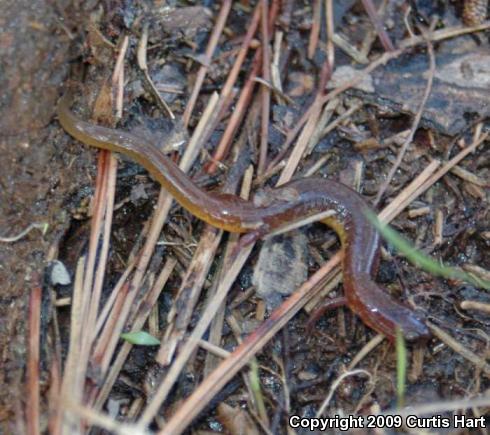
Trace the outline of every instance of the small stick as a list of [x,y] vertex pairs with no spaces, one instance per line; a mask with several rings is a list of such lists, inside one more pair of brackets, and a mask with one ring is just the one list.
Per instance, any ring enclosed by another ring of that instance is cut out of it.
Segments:
[[475,275],[484,280],[489,280],[490,282],[490,271],[476,265],[467,263],[462,266],[464,270]]
[[362,101],[358,101],[349,108],[346,112],[339,116],[333,121],[328,125],[325,127],[321,133],[321,137],[323,137],[333,130],[340,124],[345,120],[349,118],[352,114],[356,112],[361,108],[363,107],[363,103]]
[[434,240],[433,243],[434,246],[438,246],[442,244],[443,240],[444,219],[444,215],[442,210],[440,209],[436,209],[435,214],[435,219],[433,231]]
[[370,341],[363,346],[361,350],[357,353],[348,366],[347,369],[349,371],[353,370],[364,358],[382,342],[383,342],[385,338],[383,334],[378,334],[373,337]]
[[428,323],[432,333],[436,336],[443,342],[451,348],[456,352],[476,366],[477,368],[482,370],[488,376],[490,376],[490,365],[482,358],[464,346],[463,347],[462,343],[456,340],[450,335],[432,323]]
[[[248,257],[253,247],[253,243],[239,252],[232,263],[227,266],[227,272],[223,278],[212,301],[208,304],[201,317],[186,343],[183,346],[172,365],[169,369],[165,378],[156,391],[153,397],[151,398],[138,423],[146,427],[157,414],[160,407],[167,397],[171,389],[178,378],[183,368],[199,343],[199,341],[208,328],[216,312],[225,298],[228,292]],[[177,431],[171,431],[167,433],[181,433]]]
[[277,183],[277,187],[285,183],[291,179],[300,161],[302,156],[308,145],[311,136],[317,124],[323,104],[321,100],[317,98],[311,107],[312,107],[309,118],[286,164]]
[[[152,288],[141,301],[134,319],[132,323],[132,329],[137,330],[141,329],[149,316],[151,309],[156,303],[160,294],[174,269],[176,263],[175,259],[170,258],[165,263],[157,279]],[[101,388],[93,402],[93,406],[95,410],[100,410],[107,399],[125,361],[133,345],[126,341],[124,341],[109,371]]]
[[380,219],[384,219],[388,222],[392,220],[400,210],[404,209],[431,185],[427,185],[425,189],[421,190],[421,188],[433,175],[436,169],[440,166],[440,162],[437,160],[433,160],[403,191],[399,193],[395,199],[390,202],[379,214]]
[[409,210],[408,213],[408,217],[412,219],[429,214],[431,211],[431,207],[427,206],[422,206],[424,207],[414,208]]
[[332,40],[335,45],[336,46],[343,51],[348,55],[356,62],[360,64],[368,64],[369,60],[365,54],[359,50],[348,41],[345,36],[339,33],[333,33]]
[[39,377],[40,371],[39,365],[40,361],[40,326],[42,289],[38,281],[40,277],[36,277],[34,287],[31,292],[29,306],[29,351],[27,363],[27,379],[26,383],[27,387],[26,413],[27,425],[27,431],[28,435],[40,435],[40,381]]
[[490,314],[490,304],[477,301],[467,300],[460,302],[460,307],[465,310],[475,310],[480,311],[486,314]]
[[309,42],[308,46],[307,55],[308,59],[313,59],[318,43],[320,30],[320,26],[322,7],[321,8],[322,3],[321,0],[314,0],[313,9],[313,15],[312,24],[310,32]]
[[329,392],[327,396],[321,405],[316,414],[316,418],[320,418],[323,414],[325,410],[330,402],[336,390],[344,379],[350,376],[359,375],[364,375],[368,377],[368,381],[372,380],[372,375],[368,371],[361,369],[355,369],[357,370],[348,371],[339,376],[332,384],[330,388]]
[[257,29],[261,15],[262,9],[260,1],[255,8],[251,21],[248,26],[248,29],[242,42],[236,59],[224,85],[221,92],[220,98],[225,98],[230,94],[239,74],[244,61],[249,50],[251,41]]
[[460,178],[473,184],[480,187],[490,187],[490,180],[486,180],[463,168],[459,166],[454,166],[451,170],[451,172]]
[[129,42],[129,37],[125,35],[117,58],[112,77],[112,85],[117,89],[116,96],[116,116],[119,120],[122,118],[123,106],[124,76],[124,59],[128,48]]
[[[264,171],[267,158],[269,131],[270,97],[271,95],[270,90],[267,86],[262,86],[261,89],[262,104],[261,117],[261,134],[259,156],[257,173],[261,175]],[[271,65],[269,39],[270,39],[268,25],[268,10],[269,12],[268,0],[261,0],[262,6],[262,14],[261,18],[262,30],[262,77],[266,82],[270,82],[271,78]]]
[[389,36],[385,30],[379,18],[375,7],[372,0],[362,0],[363,5],[371,20],[374,26],[382,44],[386,52],[394,51],[394,46]]
[[217,162],[221,161],[228,152],[230,144],[235,133],[245,114],[253,95],[253,91],[255,84],[255,80],[259,70],[262,59],[261,51],[258,51],[253,60],[253,65],[248,78],[242,89],[240,96],[236,104],[226,128],[217,147],[213,154],[212,160],[207,170],[208,174],[213,174],[218,167]]
[[200,347],[205,350],[217,357],[222,358],[222,359],[227,357],[232,353],[210,342],[202,339],[201,339],[198,342]]
[[118,295],[122,287],[126,282],[130,274],[133,270],[136,263],[136,259],[133,259],[127,266],[125,270],[114,287],[101,312],[99,313],[95,329],[95,337],[99,334],[107,319]]
[[174,120],[175,116],[170,108],[166,102],[162,97],[159,92],[152,80],[149,73],[146,60],[147,49],[148,33],[148,24],[144,24],[142,34],[138,46],[137,55],[138,67],[142,70],[145,81],[148,86],[151,93],[156,103],[159,108],[163,113],[167,113],[172,120]]
[[185,127],[187,127],[205,77],[211,63],[211,60],[231,9],[232,1],[230,0],[224,0],[222,3],[221,9],[207,46],[205,54],[205,62],[200,66],[192,92],[183,115],[183,122]]
[[[456,37],[461,35],[479,32],[490,28],[490,19],[472,27],[460,26],[456,26],[447,28],[432,32],[430,37],[430,41],[435,42]],[[424,42],[426,37],[423,35],[421,36],[416,36],[408,38],[400,42],[399,47],[404,48],[413,47]]]
[[280,59],[282,43],[284,33],[282,31],[278,31],[275,33],[273,55],[273,59],[271,67],[271,78],[272,86],[276,91],[276,97],[280,103],[282,103],[282,99],[286,97],[283,90],[280,73]]
[[[213,155],[212,161],[207,170],[208,173],[213,174],[216,170],[218,166],[217,162],[221,161],[227,153],[232,139],[245,114],[246,109],[249,105],[251,100],[256,78],[262,61],[262,50],[258,50],[256,53],[252,62],[252,68],[249,76],[245,84],[242,89],[239,99],[228,123],[225,131]],[[269,14],[269,27],[272,27],[277,15],[279,6],[277,0],[274,0],[271,6]],[[257,6],[261,5],[260,1]]]
[[333,0],[325,0],[325,17],[326,21],[327,41],[327,61],[331,71],[333,71],[335,62],[335,53],[334,38],[335,26],[334,19]]
[[108,353],[108,348],[111,344],[111,339],[114,335],[114,331],[117,325],[118,320],[121,316],[122,311],[124,306],[124,302],[128,294],[130,286],[129,282],[123,281],[119,288],[117,293],[113,291],[112,294],[116,296],[110,307],[110,315],[107,320],[103,325],[104,329],[104,334],[100,334],[91,354],[91,363],[94,368],[100,368],[101,378],[104,374],[106,369],[105,357]]
[[15,236],[5,237],[0,237],[0,242],[11,243],[13,243],[21,239],[25,236],[31,231],[36,228],[41,230],[44,236],[48,225],[47,223],[31,223],[28,227],[16,235]]
[[[72,301],[70,325],[69,349],[65,364],[65,368],[63,376],[60,396],[61,400],[65,397],[70,397],[75,403],[81,403],[83,388],[85,377],[85,370],[80,374],[81,369],[77,368],[80,357],[81,344],[82,340],[81,335],[83,327],[83,319],[82,315],[84,270],[86,264],[85,257],[81,257],[78,261],[75,276]],[[61,427],[60,433],[65,433],[65,430],[72,429],[79,423],[72,419],[68,419],[65,413],[59,413],[60,420],[54,422],[54,427]]]
[[436,67],[435,61],[435,57],[432,44],[427,39],[427,45],[430,65],[426,88],[420,105],[413,122],[410,132],[398,153],[397,158],[388,175],[382,184],[378,192],[373,205],[377,205],[380,201],[384,193],[391,182],[394,175],[398,169],[408,148],[412,141],[421,119],[423,112],[431,91]]
[[[318,120],[315,128],[309,139],[306,149],[303,155],[310,155],[314,148],[319,142],[324,135],[323,132],[328,127],[327,123],[329,122],[340,102],[338,98],[333,100],[329,101],[323,109],[322,113]],[[330,125],[334,123],[332,122]]]

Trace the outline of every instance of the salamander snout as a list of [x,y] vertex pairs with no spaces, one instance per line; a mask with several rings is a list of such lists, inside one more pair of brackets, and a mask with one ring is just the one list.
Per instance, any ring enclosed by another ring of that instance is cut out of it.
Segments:
[[428,327],[422,319],[415,314],[416,313],[411,312],[410,315],[404,317],[403,322],[399,325],[406,340],[410,342],[424,339],[428,339],[431,337],[431,333]]

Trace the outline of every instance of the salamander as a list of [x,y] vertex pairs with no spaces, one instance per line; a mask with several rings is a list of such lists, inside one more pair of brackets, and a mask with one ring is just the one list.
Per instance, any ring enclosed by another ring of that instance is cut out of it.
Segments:
[[369,206],[362,196],[343,184],[322,178],[309,178],[295,180],[270,190],[255,201],[246,201],[236,196],[205,191],[198,186],[152,143],[121,130],[112,129],[89,123],[77,117],[71,110],[71,97],[67,93],[59,102],[57,112],[62,127],[74,138],[90,146],[124,154],[143,166],[174,198],[184,208],[198,218],[216,227],[235,233],[249,233],[244,237],[252,240],[293,227],[295,223],[319,216],[321,221],[336,231],[341,241],[344,253],[342,263],[344,292],[348,307],[359,316],[366,325],[393,340],[399,327],[408,341],[430,337],[429,329],[421,318],[412,310],[395,300],[373,280],[379,262],[380,238],[377,231],[364,215]]

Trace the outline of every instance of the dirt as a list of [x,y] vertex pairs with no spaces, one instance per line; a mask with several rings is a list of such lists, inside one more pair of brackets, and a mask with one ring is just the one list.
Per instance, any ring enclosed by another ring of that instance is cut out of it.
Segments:
[[35,229],[15,243],[0,243],[0,382],[0,421],[5,424],[22,418],[22,410],[25,398],[24,379],[29,296],[33,288],[43,284],[43,271],[49,258],[56,254],[49,249],[55,249],[70,223],[69,206],[71,196],[87,182],[86,168],[91,164],[80,148],[72,146],[72,141],[61,132],[53,116],[61,86],[68,75],[72,40],[65,27],[69,23],[63,18],[67,12],[58,9],[59,3],[39,1],[2,1],[0,8],[0,108],[0,237],[17,235],[33,223],[48,223],[44,236],[41,230]]

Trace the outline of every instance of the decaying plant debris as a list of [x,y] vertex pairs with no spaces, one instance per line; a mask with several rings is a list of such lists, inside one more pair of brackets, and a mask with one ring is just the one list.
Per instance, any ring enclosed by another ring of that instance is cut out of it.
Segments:
[[[429,319],[434,339],[407,346],[409,368],[404,395],[397,388],[395,346],[369,329],[348,309],[334,308],[314,323],[307,321],[324,299],[342,294],[339,245],[334,234],[318,223],[302,228],[300,236],[266,242],[283,244],[260,257],[261,241],[235,252],[239,237],[199,222],[175,204],[172,199],[142,168],[125,158],[104,152],[96,153],[67,138],[52,118],[56,151],[83,173],[64,195],[64,221],[46,228],[38,222],[23,225],[0,240],[0,250],[42,236],[49,266],[32,274],[25,383],[29,394],[18,400],[16,415],[5,413],[6,427],[36,432],[80,433],[103,429],[119,433],[142,433],[147,429],[164,434],[211,431],[233,433],[287,433],[289,415],[364,415],[395,411],[397,395],[413,414],[478,417],[489,412],[489,293],[468,283],[436,277],[413,267],[387,245],[377,279],[397,297]],[[92,3],[57,11],[62,19],[55,37],[71,46],[71,72],[63,74],[64,86],[75,90],[77,111],[84,119],[130,131],[160,144],[200,186],[250,198],[254,193],[298,177],[319,176],[339,180],[361,192],[372,203],[382,221],[390,223],[427,254],[488,280],[490,265],[489,190],[490,184],[489,109],[490,78],[489,21],[462,3],[403,2],[257,1],[217,2],[133,2]],[[280,279],[296,283],[307,269],[308,279],[293,292],[274,293],[274,311],[266,288],[256,291],[255,282],[267,283],[267,268],[283,262]],[[134,342],[121,340],[121,333],[145,331],[160,341],[158,347],[138,345],[149,336],[133,334]],[[54,267],[62,271],[63,280],[49,278]]]

